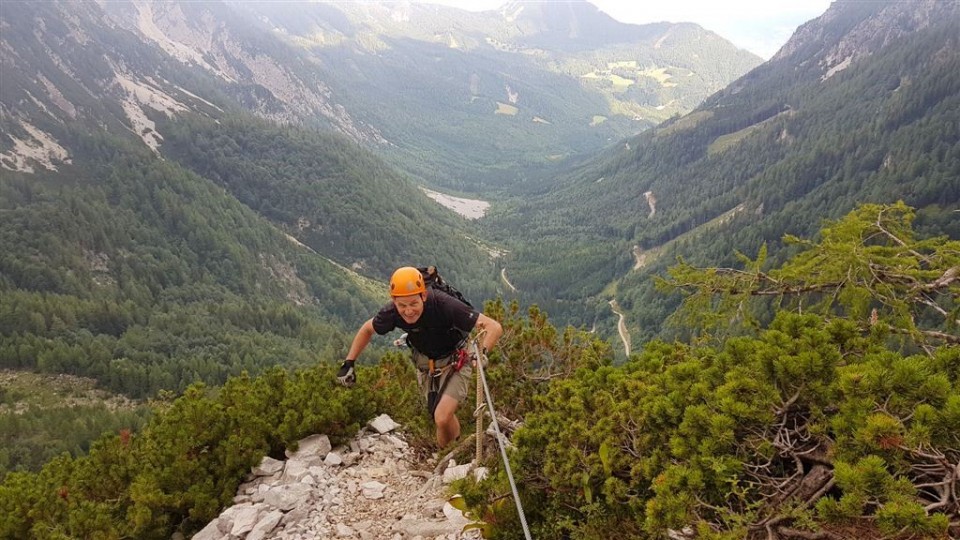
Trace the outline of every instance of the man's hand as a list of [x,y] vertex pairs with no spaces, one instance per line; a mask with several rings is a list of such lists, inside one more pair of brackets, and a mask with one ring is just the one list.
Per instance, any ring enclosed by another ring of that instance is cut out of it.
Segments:
[[354,368],[355,360],[346,359],[342,364],[337,374],[337,381],[344,386],[349,387],[353,386],[356,381],[356,376]]

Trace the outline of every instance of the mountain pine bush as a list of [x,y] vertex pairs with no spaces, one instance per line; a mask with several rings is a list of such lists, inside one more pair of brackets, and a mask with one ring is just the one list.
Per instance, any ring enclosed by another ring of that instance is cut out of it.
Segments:
[[[766,269],[762,249],[756,261],[744,258],[744,269],[698,269],[681,263],[664,283],[687,292],[685,321],[697,321],[697,339],[689,343],[652,342],[621,366],[612,365],[612,348],[589,333],[569,328],[559,332],[539,308],[491,302],[484,311],[503,322],[504,334],[487,370],[499,413],[524,422],[513,438],[512,463],[527,517],[536,538],[661,538],[671,530],[690,538],[943,538],[960,533],[960,349],[956,336],[960,288],[960,243],[943,237],[915,238],[910,208],[900,205],[867,205],[825,228],[819,241],[797,242],[803,249],[777,269]],[[334,384],[332,363],[290,373],[277,367],[254,378],[239,375],[217,390],[197,384],[176,400],[155,402],[155,413],[140,433],[123,432],[99,439],[85,457],[57,457],[37,473],[11,473],[0,486],[0,538],[169,538],[173,532],[193,533],[229,503],[244,475],[265,454],[277,456],[301,437],[320,432],[342,442],[377,412],[386,410],[410,427],[421,442],[431,439],[407,357],[391,351],[374,367],[361,367],[358,386],[348,391]],[[457,485],[491,537],[520,538],[522,533],[502,468],[485,480]],[[465,434],[470,432],[469,407],[461,408]],[[487,454],[494,468],[499,456]]]
[[[662,538],[670,529],[695,538],[944,538],[960,529],[958,490],[960,461],[960,353],[956,335],[959,293],[960,243],[944,238],[913,238],[911,209],[900,205],[865,205],[825,229],[817,242],[799,242],[805,248],[778,269],[765,269],[762,255],[742,269],[699,269],[680,263],[665,284],[687,291],[685,321],[698,321],[700,338],[692,343],[653,342],[622,366],[594,365],[552,382],[548,391],[536,396],[513,443],[512,463],[528,519],[537,538]],[[515,507],[502,503],[510,494],[502,471],[479,484],[461,484],[467,501],[498,538],[522,538]],[[769,324],[761,321],[770,310],[776,312]]]

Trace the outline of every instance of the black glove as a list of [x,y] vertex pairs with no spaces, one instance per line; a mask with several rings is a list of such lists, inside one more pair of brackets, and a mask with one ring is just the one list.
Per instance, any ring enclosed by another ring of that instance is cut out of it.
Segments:
[[346,359],[342,364],[337,374],[337,381],[344,386],[349,387],[353,386],[356,381],[356,376],[354,368],[355,360]]

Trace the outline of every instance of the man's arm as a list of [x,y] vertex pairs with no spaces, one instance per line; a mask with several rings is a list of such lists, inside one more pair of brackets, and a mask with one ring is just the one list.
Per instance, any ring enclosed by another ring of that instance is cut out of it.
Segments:
[[348,387],[353,386],[356,382],[356,375],[354,367],[355,361],[369,343],[375,331],[371,320],[367,321],[361,326],[356,335],[348,352],[345,360],[341,366],[337,374],[337,379],[340,384]]
[[373,319],[369,319],[360,327],[354,338],[346,357],[347,361],[355,361],[370,342],[375,332],[373,325]]
[[483,337],[483,341],[481,345],[484,351],[491,351],[493,347],[502,335],[503,331],[501,324],[497,321],[479,312],[475,327],[485,331]]

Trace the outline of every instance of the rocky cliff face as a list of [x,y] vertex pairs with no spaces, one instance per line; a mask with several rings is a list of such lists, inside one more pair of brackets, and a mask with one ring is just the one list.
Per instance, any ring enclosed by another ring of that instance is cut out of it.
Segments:
[[75,157],[66,129],[135,137],[161,156],[164,120],[197,113],[217,118],[244,111],[284,124],[335,131],[386,157],[399,168],[439,187],[513,183],[503,169],[515,163],[551,165],[558,157],[591,152],[691,108],[760,62],[759,58],[692,24],[629,25],[616,22],[585,1],[512,6],[512,11],[471,13],[457,9],[403,2],[286,3],[233,1],[161,2],[154,0],[79,2],[56,0],[48,2],[8,2],[0,15],[0,63],[4,77],[0,105],[0,166],[17,171],[55,170]]
[[[469,520],[447,502],[445,485],[471,473],[470,464],[443,463],[442,473],[433,472],[437,460],[421,463],[396,429],[400,427],[385,414],[373,420],[348,446],[333,449],[326,435],[315,435],[301,440],[296,451],[288,451],[286,461],[265,457],[259,466],[253,468],[247,482],[240,487],[233,505],[194,536],[193,540],[262,540],[269,539],[302,540],[326,538],[449,540],[480,537],[475,530],[462,532]],[[472,471],[476,474],[484,474],[483,468]],[[428,465],[432,470],[421,470]]]
[[225,108],[241,106],[261,116],[284,123],[326,124],[356,141],[385,143],[377,130],[356,121],[333,96],[317,67],[252,22],[241,18],[219,3],[170,3],[139,1],[130,3],[18,2],[4,9],[0,22],[0,67],[4,72],[0,104],[0,125],[7,136],[0,140],[0,165],[7,169],[33,173],[38,167],[56,171],[58,164],[70,162],[70,149],[58,133],[64,125],[77,122],[116,133],[130,132],[156,152],[164,139],[156,128],[157,119],[186,113],[221,114]]
[[860,59],[908,35],[922,30],[934,23],[946,20],[954,20],[960,33],[960,2],[933,0],[859,2],[855,0],[836,0],[822,16],[800,26],[791,38],[770,61],[792,57],[805,63],[813,62],[823,71],[825,79]]
[[144,41],[152,43],[185,64],[200,67],[227,85],[239,101],[261,116],[285,123],[299,124],[312,118],[325,118],[339,131],[355,140],[385,142],[376,130],[357,123],[336,100],[319,71],[319,67],[271,36],[269,28],[247,19],[223,4],[202,2],[197,3],[154,2],[147,0],[139,0],[116,9],[105,3],[111,21],[139,36]]

